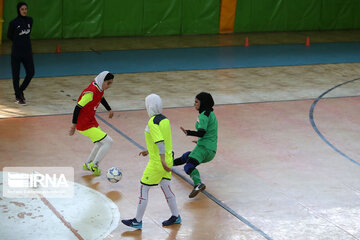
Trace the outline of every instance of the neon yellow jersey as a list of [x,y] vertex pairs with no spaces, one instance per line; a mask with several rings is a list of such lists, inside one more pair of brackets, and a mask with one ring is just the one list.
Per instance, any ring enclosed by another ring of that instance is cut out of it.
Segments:
[[169,121],[164,115],[160,114],[152,117],[148,120],[148,125],[145,131],[145,137],[146,141],[147,149],[149,153],[149,165],[163,169],[160,158],[159,151],[157,144],[158,143],[163,141],[165,148],[165,160],[169,168],[173,166],[172,147],[172,140],[171,127]]

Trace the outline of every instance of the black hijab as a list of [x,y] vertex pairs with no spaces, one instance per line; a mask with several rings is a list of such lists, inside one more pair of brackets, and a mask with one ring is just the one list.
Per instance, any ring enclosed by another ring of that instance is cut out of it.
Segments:
[[207,116],[212,110],[213,112],[214,101],[210,93],[204,92],[202,92],[197,95],[196,94],[196,98],[200,101],[200,104],[199,113],[203,113],[201,112],[206,111]]
[[17,5],[17,12],[19,17],[23,17],[20,13],[20,9],[24,4],[27,8],[29,6],[24,2],[19,2]]

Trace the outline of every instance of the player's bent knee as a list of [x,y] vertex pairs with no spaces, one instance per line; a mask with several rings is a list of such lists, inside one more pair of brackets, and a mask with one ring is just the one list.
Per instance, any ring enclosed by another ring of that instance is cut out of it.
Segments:
[[184,164],[187,162],[189,154],[192,152],[189,151],[185,153],[180,157],[175,159],[174,160],[174,166],[176,166]]
[[185,152],[181,157],[181,159],[184,163],[188,160],[189,154],[190,156],[191,151],[187,151],[189,152]]
[[110,136],[108,136],[109,140],[109,143],[112,145],[114,141],[113,140]]
[[189,162],[185,164],[184,169],[186,173],[186,174],[190,175],[191,173],[196,167],[193,163],[189,163]]
[[113,144],[113,140],[108,134],[104,139],[104,143],[109,144],[107,145],[112,145]]

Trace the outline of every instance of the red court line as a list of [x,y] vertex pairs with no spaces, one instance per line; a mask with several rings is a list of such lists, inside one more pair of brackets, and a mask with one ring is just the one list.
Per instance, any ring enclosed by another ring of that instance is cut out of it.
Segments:
[[74,229],[69,222],[65,220],[65,219],[55,208],[46,198],[42,197],[41,198],[42,202],[57,216],[70,231],[80,240],[84,240],[84,239],[78,232],[78,230]]

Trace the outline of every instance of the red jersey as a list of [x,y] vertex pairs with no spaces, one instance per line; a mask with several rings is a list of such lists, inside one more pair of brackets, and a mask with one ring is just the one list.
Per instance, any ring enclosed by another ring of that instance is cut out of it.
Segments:
[[93,127],[98,127],[99,125],[95,118],[95,114],[98,107],[100,103],[104,93],[104,91],[100,91],[99,89],[95,83],[95,81],[94,81],[89,84],[89,85],[81,94],[78,100],[78,102],[79,102],[83,95],[87,93],[92,92],[93,94],[93,99],[83,107],[81,108],[76,126],[76,129],[82,131],[89,129]]

